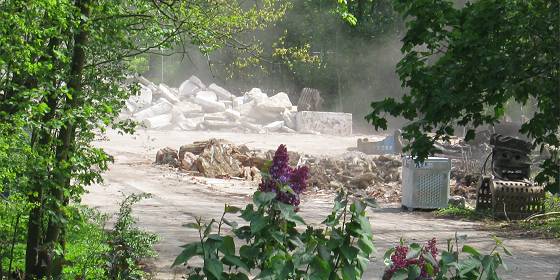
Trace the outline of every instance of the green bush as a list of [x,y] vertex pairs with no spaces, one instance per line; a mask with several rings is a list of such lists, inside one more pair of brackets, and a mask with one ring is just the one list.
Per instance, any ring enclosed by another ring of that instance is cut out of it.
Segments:
[[[254,273],[260,279],[360,279],[366,269],[370,255],[374,252],[373,238],[370,224],[366,214],[366,205],[358,200],[350,204],[347,196],[342,193],[338,195],[332,212],[323,223],[324,227],[319,230],[310,226],[295,212],[295,207],[276,200],[276,194],[257,191],[254,195],[253,204],[248,204],[244,210],[226,205],[222,219],[205,224],[199,219],[194,223],[186,225],[199,231],[200,241],[184,245],[184,250],[175,260],[174,265],[185,264],[194,256],[200,256],[204,261],[203,267],[194,267],[187,275],[187,279],[250,279]],[[241,213],[240,217],[249,224],[241,226],[226,218],[226,214]],[[230,227],[233,235],[222,235],[223,224]],[[244,242],[240,247],[236,247],[234,237]],[[306,226],[305,230],[298,229],[297,225]],[[213,228],[217,222],[217,233]]]

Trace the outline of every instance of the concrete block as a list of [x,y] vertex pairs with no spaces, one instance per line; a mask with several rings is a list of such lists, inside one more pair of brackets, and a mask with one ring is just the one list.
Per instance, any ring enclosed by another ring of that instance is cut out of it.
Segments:
[[179,89],[179,93],[178,97],[181,99],[189,98],[195,94],[199,91],[203,90],[206,86],[195,76],[191,76],[190,78],[186,80],[180,85]]
[[172,110],[173,106],[169,101],[163,98],[160,98],[157,103],[145,109],[134,114],[133,117],[137,120],[143,120],[152,117],[164,114],[169,112]]
[[172,89],[166,85],[164,84],[159,84],[159,89],[161,96],[165,98],[171,102],[172,103],[179,103],[180,101],[179,97],[173,93]]
[[249,92],[245,93],[243,103],[247,103],[251,101],[256,100],[266,99],[268,98],[267,94],[262,92],[260,88],[252,88]]
[[172,115],[171,113],[167,113],[169,114],[164,114],[148,118],[143,120],[143,124],[148,128],[154,129],[161,128],[171,125]]
[[284,125],[284,121],[277,121],[270,123],[264,126],[263,129],[265,129],[267,131],[272,132],[280,130]]
[[211,120],[207,120],[205,119],[203,123],[204,126],[209,129],[228,129],[236,127],[240,125],[239,123],[229,121]]
[[216,94],[212,91],[201,91],[196,93],[196,98],[200,98],[205,99],[211,101],[218,101],[218,98]]
[[218,97],[219,100],[232,100],[235,96],[225,89],[213,83],[208,88],[209,90],[214,92]]
[[228,121],[228,119],[229,119],[225,113],[226,112],[219,112],[215,113],[209,113],[204,115],[204,120],[219,121]]
[[224,112],[227,117],[233,120],[238,120],[242,117],[241,116],[240,112],[237,111],[232,109],[228,109]]
[[304,133],[309,133],[316,132],[324,134],[337,135],[352,135],[352,114],[348,113],[328,112],[304,111],[296,113],[296,131]]
[[281,132],[288,133],[296,133],[296,131],[286,126],[282,126],[279,131]]
[[181,128],[183,130],[189,130],[187,131],[194,130],[200,128],[200,125],[204,122],[204,118],[202,117],[195,117],[193,118],[186,118],[181,121],[177,122],[177,127]]
[[218,112],[222,112],[226,110],[225,106],[226,105],[222,103],[202,96],[196,96],[194,100],[194,102],[202,107],[205,112],[211,113]]

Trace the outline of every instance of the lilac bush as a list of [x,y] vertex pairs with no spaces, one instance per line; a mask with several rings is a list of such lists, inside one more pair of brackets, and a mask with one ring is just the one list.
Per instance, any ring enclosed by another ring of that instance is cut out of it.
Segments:
[[268,176],[263,176],[262,182],[259,186],[259,191],[266,192],[273,192],[277,194],[276,199],[281,202],[292,205],[297,207],[300,203],[300,194],[306,190],[307,186],[307,179],[309,174],[309,170],[307,166],[302,166],[294,168],[289,166],[289,157],[287,149],[285,145],[280,145],[276,151],[269,169]]

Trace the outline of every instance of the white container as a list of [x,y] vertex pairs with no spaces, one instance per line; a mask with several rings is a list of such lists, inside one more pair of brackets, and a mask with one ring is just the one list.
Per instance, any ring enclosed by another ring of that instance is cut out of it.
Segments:
[[430,209],[445,208],[448,204],[451,163],[450,158],[430,157],[420,164],[415,163],[411,157],[404,157],[402,171],[402,206],[412,209]]

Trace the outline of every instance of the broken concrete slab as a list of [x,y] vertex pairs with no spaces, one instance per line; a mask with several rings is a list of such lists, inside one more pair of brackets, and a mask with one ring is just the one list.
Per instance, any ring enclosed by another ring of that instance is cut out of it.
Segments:
[[155,129],[162,128],[166,127],[170,125],[173,118],[171,113],[167,113],[167,114],[158,115],[153,117],[147,118],[142,121],[144,125],[148,128]]
[[352,114],[348,113],[328,112],[302,111],[296,113],[296,130],[299,132],[309,133],[310,132],[316,132],[333,135],[343,135],[347,136],[352,134]]
[[296,131],[286,126],[282,126],[280,129],[281,132],[288,133],[296,133]]
[[203,123],[204,126],[209,129],[227,129],[235,127],[237,127],[241,124],[239,123],[230,121],[226,120],[227,121],[215,120],[209,120],[205,119]]
[[243,97],[243,103],[247,103],[251,101],[256,100],[268,99],[268,95],[267,94],[262,92],[260,88],[252,88],[249,92],[245,93]]
[[162,149],[157,152],[156,157],[155,163],[157,164],[164,165],[170,165],[174,167],[178,167],[178,153],[175,149],[168,147]]
[[284,121],[277,121],[270,123],[264,126],[263,129],[264,129],[269,132],[272,132],[280,130],[284,125]]
[[172,110],[173,106],[168,100],[161,98],[160,98],[157,103],[149,107],[134,114],[133,117],[137,120],[141,120],[152,117],[170,112]]
[[241,117],[241,113],[233,109],[227,109],[224,113],[227,117],[235,121],[239,120]]
[[225,112],[219,112],[215,113],[209,113],[204,115],[204,120],[217,121],[228,121],[229,119]]
[[200,96],[196,96],[194,100],[194,102],[202,107],[204,111],[209,112],[207,113],[222,112],[226,110],[225,104],[224,104],[220,102],[209,99],[202,95]]
[[151,105],[153,100],[153,94],[151,89],[141,84],[140,85],[141,87],[137,95],[131,95],[128,101],[133,107],[134,105],[134,111],[137,111],[145,108]]
[[201,125],[204,121],[204,117],[200,116],[202,117],[196,117],[186,118],[182,120],[177,122],[177,126],[183,130],[189,131],[196,130],[201,128]]
[[173,92],[171,88],[164,84],[159,84],[159,89],[161,96],[165,98],[171,102],[172,103],[179,103],[180,101],[179,97]]
[[190,78],[186,80],[180,85],[179,89],[179,93],[178,98],[183,99],[191,97],[199,91],[205,89],[205,86],[199,78],[195,76],[191,76]]
[[216,94],[212,91],[199,91],[201,92],[197,92],[195,96],[197,97],[195,98],[200,98],[211,101],[218,101],[218,98]]
[[282,113],[282,117],[284,121],[284,125],[289,128],[294,130],[295,128],[296,130],[296,122],[295,118],[297,113],[291,110],[287,109]]
[[214,83],[212,83],[208,88],[209,90],[213,92],[217,95],[219,100],[227,100],[231,101],[235,96],[225,89],[221,87]]
[[291,109],[292,104],[287,94],[283,92],[281,92],[269,98],[265,98],[255,99],[256,104],[255,105],[256,107],[261,113],[268,114],[280,115],[282,113],[287,109]]
[[184,100],[174,105],[174,109],[178,110],[184,114],[185,116],[195,114],[199,115],[204,113],[204,112],[201,106],[192,102],[191,102]]

